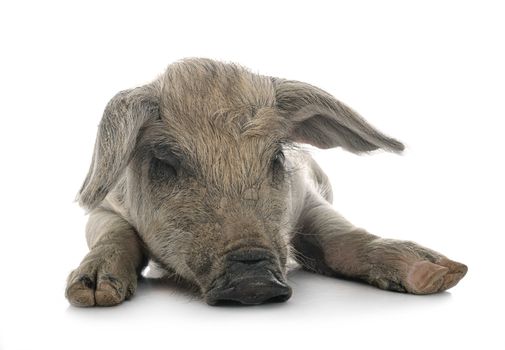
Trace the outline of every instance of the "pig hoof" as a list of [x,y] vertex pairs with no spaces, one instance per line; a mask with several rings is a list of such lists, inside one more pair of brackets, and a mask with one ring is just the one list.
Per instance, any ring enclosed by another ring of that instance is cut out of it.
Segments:
[[465,275],[467,271],[467,267],[463,264],[450,260],[446,258],[442,258],[434,263],[427,260],[414,263],[409,269],[405,283],[405,287],[408,292],[415,294],[430,294],[444,291],[456,285]]
[[133,295],[136,288],[137,277],[135,272],[126,275],[124,269],[120,270],[115,274],[104,270],[99,266],[97,267],[81,266],[70,274],[66,290],[66,297],[72,305],[80,307],[103,306],[111,306],[119,304],[126,299],[128,299]]
[[82,307],[91,306],[95,305],[94,290],[94,281],[91,280],[89,276],[83,275],[75,279],[67,285],[66,296],[69,301],[72,305]]

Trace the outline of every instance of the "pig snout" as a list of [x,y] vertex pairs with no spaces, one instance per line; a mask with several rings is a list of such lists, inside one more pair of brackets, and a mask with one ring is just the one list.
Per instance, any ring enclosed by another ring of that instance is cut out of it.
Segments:
[[238,303],[246,305],[256,305],[268,302],[282,302],[288,300],[292,293],[291,289],[282,278],[275,263],[273,263],[274,258],[268,250],[262,249],[249,249],[231,252],[225,258],[225,269],[224,273],[214,281],[213,286],[206,294],[206,300],[209,305],[218,305]]

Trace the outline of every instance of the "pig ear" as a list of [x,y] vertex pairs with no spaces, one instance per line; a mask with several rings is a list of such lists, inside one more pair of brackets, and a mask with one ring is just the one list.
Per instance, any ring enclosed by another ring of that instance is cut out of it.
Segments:
[[353,153],[358,153],[382,149],[394,152],[401,152],[405,146],[400,142],[383,134],[368,123],[357,113],[323,90],[303,82],[285,80],[273,78],[276,95],[277,107],[285,117],[289,119],[291,125],[290,138],[296,142],[307,143],[320,148],[326,149],[340,146]]
[[77,198],[80,205],[89,210],[99,205],[108,193],[115,185],[131,159],[136,145],[136,139],[140,129],[150,118],[156,117],[159,113],[158,94],[154,85],[151,84],[134,89],[122,91],[115,95],[106,106],[102,119],[99,125],[95,145],[91,166]]

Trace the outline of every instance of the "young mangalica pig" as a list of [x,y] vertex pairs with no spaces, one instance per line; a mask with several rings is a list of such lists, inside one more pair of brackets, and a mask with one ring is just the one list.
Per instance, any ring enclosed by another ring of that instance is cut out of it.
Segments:
[[437,252],[412,242],[381,238],[349,223],[331,207],[332,193],[329,180],[308,153],[296,147],[296,143],[306,143],[323,149],[341,147],[355,154],[380,149],[401,153],[404,144],[379,132],[355,112],[326,92],[309,84],[254,74],[240,66],[203,59],[187,59],[170,65],[159,78],[147,85],[120,92],[108,103],[99,127],[91,167],[78,196],[79,204],[89,211],[86,238],[90,250],[81,263],[69,276],[66,295],[71,304],[78,306],[98,306],[117,305],[134,294],[139,274],[150,260],[198,288],[208,304],[213,305],[230,302],[254,305],[270,301],[286,301],[292,293],[286,282],[287,259],[292,257],[307,270],[323,274],[362,280],[383,289],[419,294],[437,293],[455,286],[467,271],[467,267]]

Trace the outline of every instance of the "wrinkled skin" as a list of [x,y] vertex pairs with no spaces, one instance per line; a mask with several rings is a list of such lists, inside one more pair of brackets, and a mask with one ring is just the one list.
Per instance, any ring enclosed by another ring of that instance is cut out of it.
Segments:
[[363,280],[384,289],[419,294],[436,293],[452,287],[465,275],[467,268],[441,254],[411,242],[384,239],[353,226],[333,209],[331,187],[327,178],[309,154],[297,147],[298,143],[307,143],[320,148],[342,147],[350,152],[359,153],[381,149],[401,153],[403,145],[375,129],[356,113],[324,91],[304,83],[256,75],[239,66],[202,59],[189,59],[170,65],[163,75],[148,85],[118,93],[107,106],[100,124],[91,168],[79,195],[79,203],[90,212],[86,235],[90,251],[78,268],[69,275],[66,295],[71,304],[78,306],[117,305],[134,294],[138,276],[150,259],[177,277],[195,285],[209,304],[231,301],[247,304],[287,300],[292,293],[285,280],[288,258],[294,258],[306,269],[319,273]]

